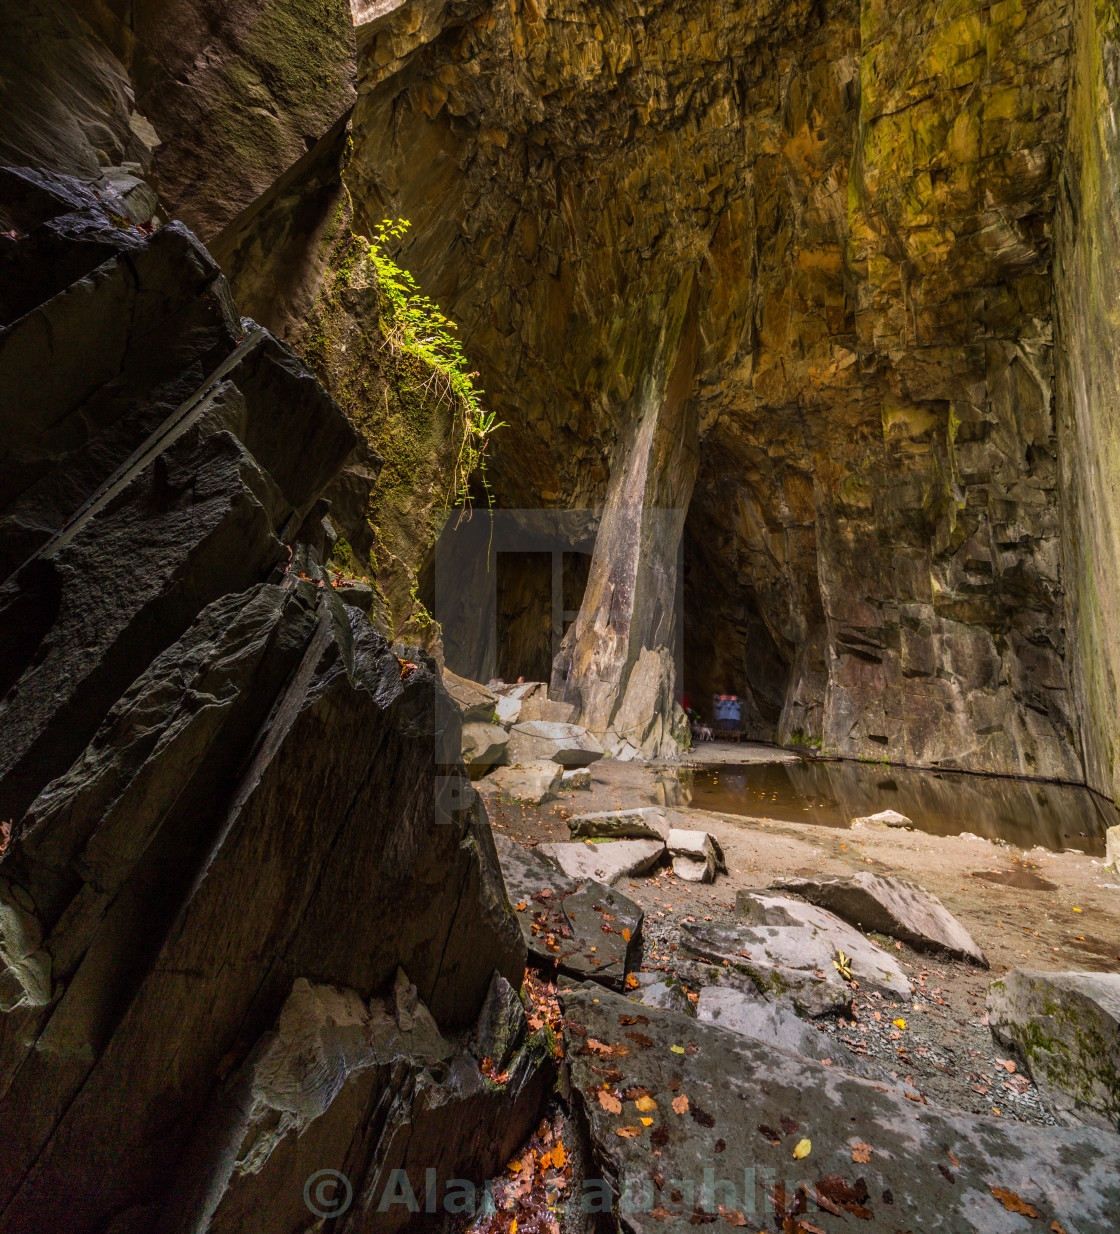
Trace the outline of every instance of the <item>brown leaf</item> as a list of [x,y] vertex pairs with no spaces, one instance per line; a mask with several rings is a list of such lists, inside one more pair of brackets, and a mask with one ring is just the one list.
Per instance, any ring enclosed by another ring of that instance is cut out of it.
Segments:
[[631,1040],[641,1049],[650,1049],[654,1044],[653,1039],[645,1034],[635,1031],[624,1034]]
[[869,1162],[871,1158],[872,1151],[871,1147],[868,1143],[860,1141],[856,1143],[853,1147],[851,1155],[851,1160],[857,1164],[865,1164]]
[[525,911],[528,907],[527,902],[523,900],[515,906],[515,910],[519,912]]
[[651,1210],[649,1215],[653,1218],[659,1221],[671,1221],[675,1220],[678,1214],[669,1211],[660,1205]]
[[688,1055],[695,1055],[698,1051],[698,1044],[694,1042],[687,1042],[685,1049],[685,1053]]
[[633,1138],[641,1136],[644,1129],[640,1126],[624,1126],[615,1130],[615,1134],[623,1138]]
[[574,1034],[582,1038],[586,1038],[588,1033],[586,1028],[571,1021],[566,1019],[562,1022],[566,1028]]
[[783,1115],[779,1120],[782,1131],[786,1136],[791,1135],[799,1129],[799,1123],[788,1115]]
[[716,1141],[714,1148],[714,1152],[718,1154],[724,1152],[726,1149],[726,1141],[721,1138]]
[[639,982],[633,972],[627,974],[625,984],[627,989],[635,989],[639,988]]
[[735,1227],[746,1227],[747,1223],[745,1216],[741,1211],[737,1210],[731,1209],[721,1204],[719,1207],[719,1213],[725,1221]]
[[590,1049],[603,1056],[609,1056],[614,1052],[612,1046],[589,1036],[586,1038],[586,1044]]
[[764,1124],[758,1124],[758,1132],[773,1145],[780,1145],[781,1141],[781,1136],[772,1128]]
[[692,1118],[701,1126],[707,1128],[714,1127],[715,1121],[713,1116],[698,1106],[693,1105],[689,1111]]
[[1033,1218],[1038,1218],[1039,1214],[1030,1204],[1021,1199],[1016,1193],[1006,1188],[990,1186],[990,1190],[995,1198],[1001,1202],[1007,1210]]
[[656,1128],[652,1134],[651,1141],[655,1148],[662,1148],[669,1142],[669,1130],[667,1124],[663,1123]]
[[1050,1229],[1053,1234],[1067,1234],[1067,1232],[1063,1226],[1055,1219],[1051,1224]]
[[952,1164],[956,1167],[960,1167],[960,1161],[950,1149],[946,1149],[946,1152]]
[[606,1090],[600,1089],[597,1093],[598,1099],[602,1108],[613,1114],[620,1114],[622,1109],[621,1101]]
[[675,1113],[679,1115],[688,1111],[689,1107],[689,1101],[688,1096],[682,1093],[677,1097],[672,1100],[672,1107]]
[[619,1022],[621,1026],[645,1025],[649,1025],[649,1018],[640,1014],[630,1015],[624,1014],[619,1016]]

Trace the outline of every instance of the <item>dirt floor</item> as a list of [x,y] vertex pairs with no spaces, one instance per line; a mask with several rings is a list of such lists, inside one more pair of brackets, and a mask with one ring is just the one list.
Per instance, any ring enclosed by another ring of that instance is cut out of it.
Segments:
[[[838,828],[711,813],[678,805],[665,807],[674,824],[708,830],[722,845],[730,872],[706,886],[675,879],[666,867],[617,884],[646,910],[644,969],[673,970],[678,925],[684,917],[733,921],[736,890],[764,887],[793,875],[840,875],[862,869],[912,879],[936,894],[967,928],[990,961],[990,972],[920,952],[882,937],[878,941],[895,949],[918,991],[911,1007],[857,995],[853,1018],[827,1023],[823,1028],[935,1104],[1045,1124],[1051,1121],[1016,1062],[994,1042],[986,1026],[985,995],[990,978],[1015,966],[1055,971],[1120,971],[1120,879],[1096,859],[1072,851],[1022,850],[967,835],[948,837],[883,827]],[[484,779],[477,784],[494,827],[526,845],[569,839],[566,817],[579,813],[663,803],[674,796],[676,768],[663,764],[603,762],[593,764],[591,789],[568,792],[538,808],[503,802]],[[757,761],[790,755],[764,747],[703,747],[689,761],[694,764],[712,750],[712,761]]]

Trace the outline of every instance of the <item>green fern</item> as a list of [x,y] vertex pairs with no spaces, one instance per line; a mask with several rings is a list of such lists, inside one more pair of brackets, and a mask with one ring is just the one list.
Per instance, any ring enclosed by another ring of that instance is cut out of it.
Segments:
[[491,434],[505,425],[481,406],[482,391],[473,384],[479,373],[470,370],[460,340],[452,333],[456,327],[427,296],[421,294],[412,274],[398,265],[385,250],[390,243],[401,239],[411,225],[407,219],[383,219],[376,229],[369,253],[378,275],[385,339],[396,353],[412,356],[424,363],[432,373],[427,385],[439,400],[447,399],[456,412],[460,438],[452,475],[449,503],[469,505],[469,479],[477,470],[489,506],[494,503],[485,473],[485,451]]

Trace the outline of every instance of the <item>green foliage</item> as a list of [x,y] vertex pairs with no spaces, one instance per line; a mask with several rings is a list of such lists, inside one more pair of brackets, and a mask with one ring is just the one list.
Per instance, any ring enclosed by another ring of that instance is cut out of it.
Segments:
[[449,498],[457,505],[468,505],[470,476],[477,470],[489,504],[493,504],[485,473],[485,451],[490,435],[505,424],[496,420],[496,413],[484,410],[481,401],[483,392],[473,384],[478,373],[470,370],[460,341],[452,334],[456,327],[426,295],[420,294],[414,277],[388,256],[387,245],[402,238],[411,224],[406,219],[385,219],[378,225],[369,253],[378,275],[385,337],[391,350],[420,359],[432,373],[424,392],[434,392],[439,399],[447,399],[456,412],[461,438],[455,461]]

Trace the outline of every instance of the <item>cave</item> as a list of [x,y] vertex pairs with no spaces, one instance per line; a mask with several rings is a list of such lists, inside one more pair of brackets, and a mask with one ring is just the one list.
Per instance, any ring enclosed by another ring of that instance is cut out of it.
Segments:
[[849,1229],[1114,1231],[1120,1149],[1120,873],[1120,265],[1120,25],[1105,0],[792,0],[42,0],[0,7],[0,1137],[0,1234],[583,1234],[715,1224],[819,1234]]

